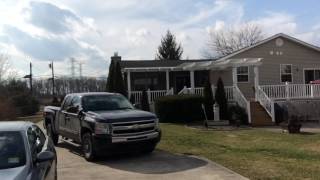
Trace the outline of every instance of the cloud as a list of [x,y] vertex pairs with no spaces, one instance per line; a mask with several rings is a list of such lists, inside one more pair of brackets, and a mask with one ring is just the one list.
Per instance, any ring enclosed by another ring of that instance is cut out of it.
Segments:
[[30,2],[30,8],[26,10],[29,14],[28,21],[35,26],[42,28],[48,31],[49,32],[59,34],[68,32],[72,31],[72,26],[71,28],[70,24],[75,23],[82,23],[81,19],[71,11],[66,9],[62,9],[52,4],[44,2]]

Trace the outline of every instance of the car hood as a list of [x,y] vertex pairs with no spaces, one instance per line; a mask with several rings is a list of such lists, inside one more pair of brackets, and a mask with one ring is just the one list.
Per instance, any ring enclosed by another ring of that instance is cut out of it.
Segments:
[[27,175],[26,166],[22,166],[20,167],[13,168],[7,169],[0,169],[0,175],[1,179],[10,180],[22,180],[26,179]]
[[148,112],[140,110],[134,109],[125,109],[127,110],[123,110],[105,111],[100,111],[88,112],[88,114],[92,115],[98,121],[106,121],[111,123],[116,122],[121,122],[145,120],[153,119],[156,118],[155,114]]

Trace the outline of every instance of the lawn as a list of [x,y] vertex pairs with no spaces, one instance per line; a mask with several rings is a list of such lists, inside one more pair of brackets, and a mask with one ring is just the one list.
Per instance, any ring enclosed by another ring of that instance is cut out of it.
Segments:
[[157,148],[174,153],[189,154],[205,157],[222,165],[238,173],[251,179],[320,179],[320,134],[305,134],[295,135],[273,132],[260,129],[254,129],[231,131],[211,131],[188,128],[182,125],[168,124],[161,124],[163,135],[162,141]]

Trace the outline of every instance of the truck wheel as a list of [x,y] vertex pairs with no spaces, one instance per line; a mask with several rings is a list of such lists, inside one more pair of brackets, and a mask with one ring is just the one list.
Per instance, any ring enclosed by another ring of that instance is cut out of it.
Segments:
[[91,133],[88,132],[86,133],[82,136],[82,148],[84,156],[87,161],[92,161],[96,158],[95,147],[94,142],[93,144]]
[[52,129],[52,125],[49,123],[47,126],[47,136],[51,138],[55,146],[56,145],[58,144],[59,136],[59,135],[54,133]]

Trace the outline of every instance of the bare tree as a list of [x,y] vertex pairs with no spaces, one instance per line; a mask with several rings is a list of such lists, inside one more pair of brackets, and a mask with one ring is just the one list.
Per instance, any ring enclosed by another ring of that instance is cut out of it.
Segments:
[[208,57],[206,58],[220,57],[231,54],[232,53],[238,50],[252,45],[262,40],[263,38],[262,31],[260,27],[254,24],[245,24],[243,25],[237,29],[233,28],[229,28],[223,31],[223,30],[212,32],[210,32],[210,38],[208,42],[207,47],[203,53],[203,56]]
[[1,54],[0,55],[0,82],[2,82],[4,78],[7,74],[8,73],[10,68],[9,63],[9,59],[7,55]]

